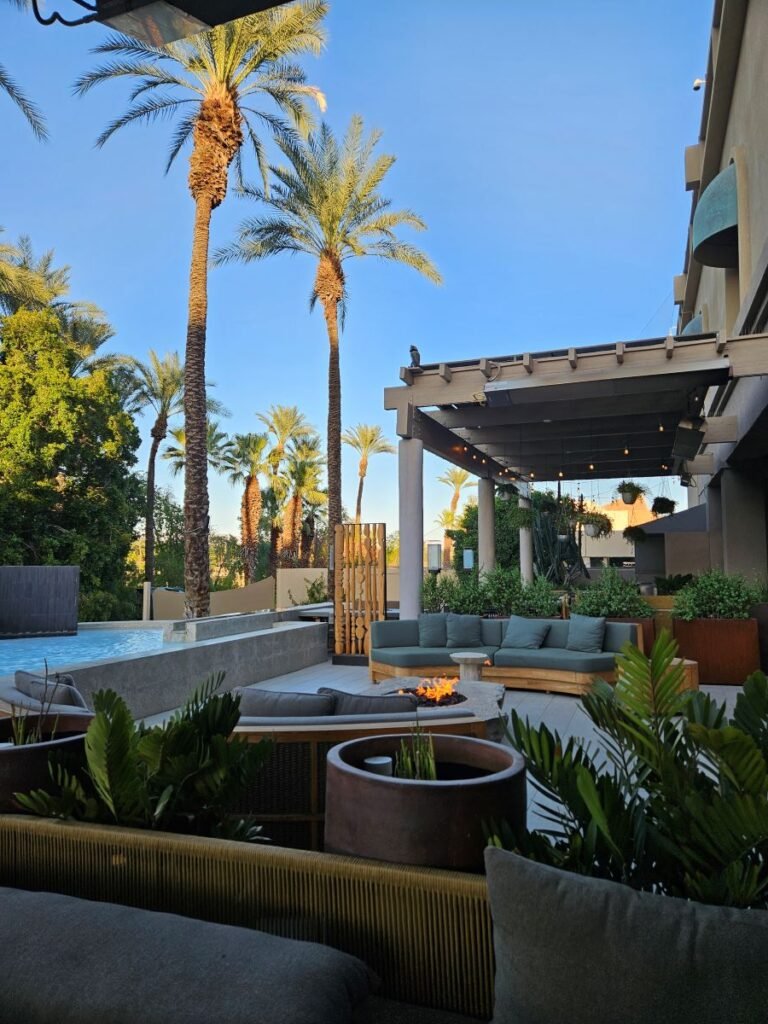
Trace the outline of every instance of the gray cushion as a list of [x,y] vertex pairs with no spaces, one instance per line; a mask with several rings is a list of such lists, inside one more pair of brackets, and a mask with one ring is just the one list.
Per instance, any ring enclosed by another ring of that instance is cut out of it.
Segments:
[[413,646],[419,644],[419,633],[417,620],[389,620],[375,621],[371,623],[371,646],[377,648],[384,647]]
[[603,650],[608,651],[619,652],[627,642],[637,644],[638,629],[637,625],[630,623],[620,623],[607,621],[603,641]]
[[38,702],[45,702],[46,707],[53,704],[85,709],[87,708],[86,702],[75,686],[73,676],[55,674],[48,677],[47,684],[44,677],[24,671],[16,671],[14,679],[15,687],[24,695]]
[[766,1019],[768,946],[768,913],[710,906],[637,891],[612,882],[566,873],[496,849],[487,849],[485,857],[494,928],[496,967],[494,1024],[692,1024],[755,1024]]
[[255,688],[244,688],[233,691],[241,696],[240,711],[242,716],[275,717],[333,715],[335,710],[335,699],[322,690],[317,694],[278,692]]
[[481,623],[482,645],[487,646],[500,647],[501,641],[503,634],[503,625],[506,620],[496,619],[490,619],[482,618]]
[[606,621],[604,617],[595,617],[572,614],[569,621],[567,649],[573,651],[579,651],[589,653],[595,653],[603,650],[603,643]]
[[442,613],[432,613],[428,614],[421,614],[418,619],[419,641],[419,645],[423,647],[440,647],[446,645],[446,615]]
[[496,667],[532,668],[589,673],[612,672],[615,668],[615,655],[611,652],[602,652],[595,654],[556,649],[550,649],[543,647],[539,649],[511,648],[502,647],[496,653],[493,660]]
[[543,648],[565,649],[567,645],[569,628],[569,621],[560,619],[558,620],[549,620],[549,630],[542,645]]
[[550,623],[545,620],[527,618],[519,616],[511,616],[501,644],[502,648],[520,648],[537,649],[541,647],[550,627]]
[[368,723],[397,722],[407,723],[429,719],[469,718],[474,717],[471,711],[463,710],[461,705],[440,708],[424,707],[416,707],[406,712],[324,716],[318,716],[305,718],[297,717],[276,718],[240,717],[238,728],[247,730],[252,729],[268,733],[271,727],[284,726],[325,726],[364,725]]
[[[422,648],[417,645],[409,647],[373,649],[369,653],[372,661],[392,666],[418,669],[431,666],[458,668],[457,664],[451,659],[451,654],[459,648]],[[490,646],[476,646],[461,649],[483,652],[491,661],[498,648]]]
[[318,694],[330,696],[335,702],[334,714],[339,716],[398,713],[411,711],[417,704],[416,698],[409,694],[375,695],[371,696],[350,693],[330,688],[320,688]]
[[339,1024],[351,1022],[354,1006],[366,998],[370,990],[369,972],[360,960],[330,947],[276,937],[257,931],[47,893],[0,889],[0,1018],[5,1021],[80,1024],[169,1024],[211,1024],[214,1020],[237,1024]]
[[447,646],[454,649],[463,648],[471,649],[483,645],[483,640],[480,615],[464,615],[448,614],[446,619],[447,641]]
[[487,1021],[456,1014],[449,1011],[432,1009],[422,1006],[415,1006],[375,996],[371,996],[355,1010],[354,1024],[487,1024]]

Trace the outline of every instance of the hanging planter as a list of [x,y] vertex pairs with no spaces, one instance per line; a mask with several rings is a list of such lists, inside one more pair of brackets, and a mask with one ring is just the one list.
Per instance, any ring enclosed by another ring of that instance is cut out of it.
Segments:
[[674,514],[677,502],[665,496],[656,496],[653,501],[651,511],[654,516]]
[[641,495],[645,494],[645,488],[634,481],[621,481],[618,486],[617,489],[624,503],[630,505],[634,504]]
[[623,532],[623,536],[626,541],[633,544],[642,543],[647,539],[647,535],[641,526],[627,526]]
[[579,519],[583,526],[585,532],[588,537],[595,538],[609,536],[613,530],[613,524],[609,516],[599,512],[585,512],[580,515]]
[[599,534],[599,529],[597,524],[591,522],[587,522],[584,527],[586,535],[592,538],[596,538]]

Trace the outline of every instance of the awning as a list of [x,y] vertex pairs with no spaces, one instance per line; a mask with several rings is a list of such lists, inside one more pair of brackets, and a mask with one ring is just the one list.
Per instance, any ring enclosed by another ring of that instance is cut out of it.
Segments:
[[738,213],[736,164],[731,164],[713,179],[701,195],[696,205],[692,229],[692,245],[694,258],[703,265],[722,268],[738,268]]

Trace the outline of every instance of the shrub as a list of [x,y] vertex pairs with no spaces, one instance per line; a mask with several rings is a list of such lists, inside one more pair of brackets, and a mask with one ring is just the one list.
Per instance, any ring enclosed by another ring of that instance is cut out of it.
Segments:
[[577,613],[590,616],[618,618],[647,618],[653,616],[653,609],[639,594],[637,585],[621,576],[617,569],[611,567],[603,570],[598,580],[578,592],[574,602],[574,609]]
[[739,575],[729,575],[717,569],[709,571],[694,579],[676,594],[676,598],[672,613],[674,617],[688,621],[701,618],[726,619],[744,619],[749,618],[751,606],[755,603],[758,595],[756,588]]
[[526,758],[529,781],[546,800],[547,829],[513,834],[508,825],[492,822],[490,842],[567,871],[606,879],[652,893],[735,907],[768,909],[768,858],[764,855],[768,838],[768,679],[760,672],[751,676],[737,696],[733,718],[727,718],[726,707],[702,692],[680,691],[684,666],[672,663],[678,649],[667,632],[663,630],[647,658],[629,644],[617,659],[618,679],[615,688],[599,680],[581,703],[605,744],[606,756],[574,736],[566,740],[543,725],[532,726],[512,709],[509,740]]
[[669,576],[655,578],[655,583],[658,596],[670,596],[676,594],[695,579],[692,574],[674,574]]
[[500,615],[521,614],[518,610],[523,600],[523,584],[519,570],[498,566],[489,572],[483,575],[481,582],[484,593],[487,611]]
[[560,608],[558,598],[554,588],[550,582],[542,576],[537,576],[531,583],[523,585],[520,605],[514,614],[535,618],[546,618],[558,616]]

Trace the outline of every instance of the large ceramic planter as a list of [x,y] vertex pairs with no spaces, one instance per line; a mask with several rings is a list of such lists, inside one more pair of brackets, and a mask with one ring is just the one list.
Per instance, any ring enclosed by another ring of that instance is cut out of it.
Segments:
[[438,781],[421,781],[376,775],[362,768],[366,757],[394,756],[409,735],[389,735],[356,739],[333,748],[328,755],[326,796],[325,851],[414,865],[473,871],[482,869],[485,843],[483,823],[506,820],[514,830],[524,827],[526,817],[526,787],[524,758],[508,747],[478,739],[453,736],[432,736],[438,769]]
[[[49,788],[51,781],[48,766],[50,753],[78,753],[83,747],[85,734],[90,718],[86,716],[61,716],[51,716],[51,725],[56,717],[54,739],[39,743],[0,747],[0,813],[18,813],[20,809],[13,799],[13,793]],[[0,720],[0,744],[9,741],[12,734],[12,723],[10,718]]]
[[757,620],[753,619],[695,619],[690,621],[674,618],[673,623],[673,632],[679,646],[679,656],[697,661],[699,668],[699,683],[705,685],[721,684],[741,686],[749,675],[760,667]]

